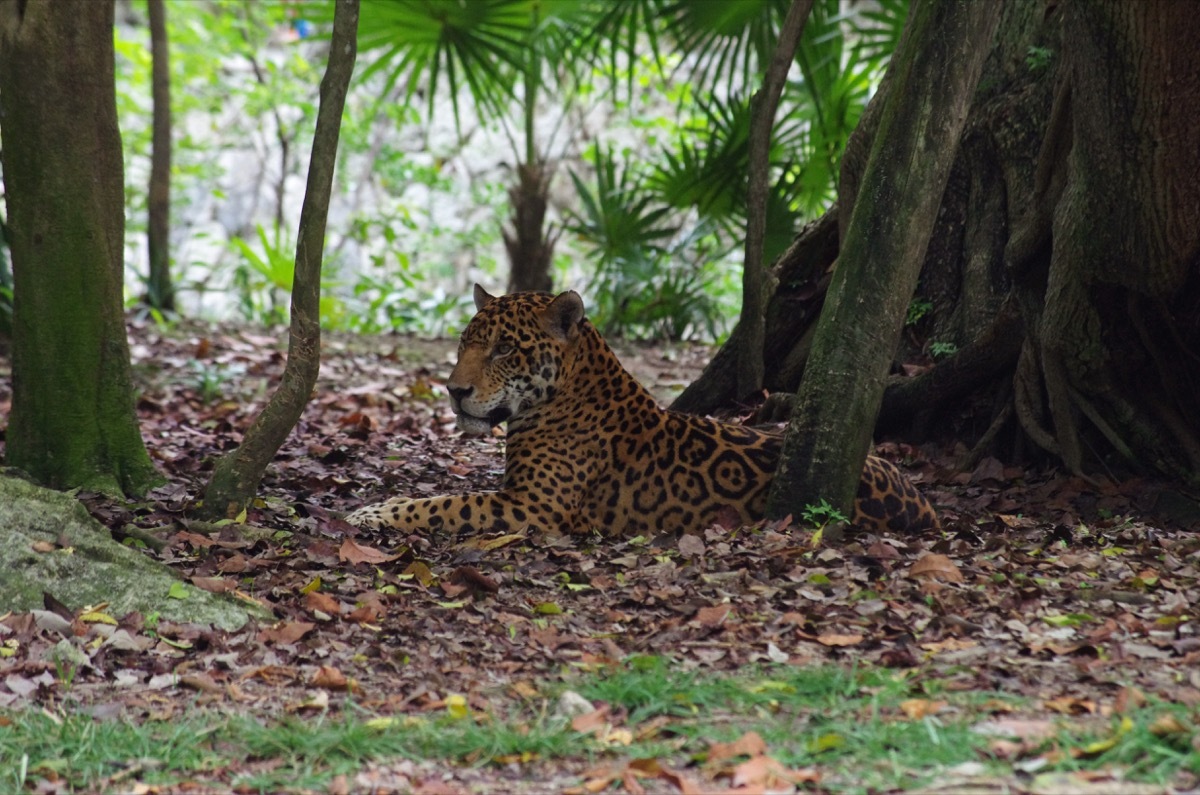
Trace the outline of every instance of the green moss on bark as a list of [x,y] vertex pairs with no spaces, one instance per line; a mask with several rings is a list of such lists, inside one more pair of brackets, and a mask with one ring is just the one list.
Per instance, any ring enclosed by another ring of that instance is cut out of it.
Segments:
[[160,480],[141,441],[134,409],[123,310],[124,185],[120,135],[116,117],[112,34],[113,2],[60,3],[49,0],[0,6],[0,114],[3,126],[3,165],[14,276],[13,335],[13,404],[7,434],[7,460],[47,486],[141,493]]
[[885,378],[918,277],[972,95],[999,18],[999,4],[932,0],[915,5],[892,65],[878,129],[846,229],[839,260],[819,323],[785,442],[780,468],[771,490],[767,513],[773,517],[798,514],[822,497],[849,514],[882,399]]

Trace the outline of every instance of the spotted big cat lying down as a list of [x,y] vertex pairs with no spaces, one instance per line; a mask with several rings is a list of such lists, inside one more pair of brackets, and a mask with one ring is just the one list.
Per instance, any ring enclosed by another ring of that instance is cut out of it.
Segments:
[[[585,315],[579,294],[518,293],[495,298],[476,285],[474,295],[477,312],[461,336],[457,363],[446,385],[460,430],[480,435],[502,422],[508,422],[505,469],[501,490],[422,498],[399,497],[358,509],[346,517],[357,526],[452,532],[531,529],[549,531],[631,534],[705,528],[732,511],[742,524],[762,520],[767,493],[783,444],[779,434],[664,410],[624,367]],[[892,531],[917,530],[938,525],[932,505],[893,464],[873,456],[866,459],[852,517],[856,524]]]

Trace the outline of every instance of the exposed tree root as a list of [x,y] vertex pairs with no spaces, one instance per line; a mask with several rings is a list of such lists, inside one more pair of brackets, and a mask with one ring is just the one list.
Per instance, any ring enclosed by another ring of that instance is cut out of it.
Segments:
[[976,339],[950,357],[916,378],[896,378],[887,386],[876,428],[877,433],[892,433],[906,425],[920,436],[952,404],[962,400],[983,386],[1010,373],[1016,364],[1024,337],[1021,318],[1012,305],[1006,305],[996,316],[990,326]]

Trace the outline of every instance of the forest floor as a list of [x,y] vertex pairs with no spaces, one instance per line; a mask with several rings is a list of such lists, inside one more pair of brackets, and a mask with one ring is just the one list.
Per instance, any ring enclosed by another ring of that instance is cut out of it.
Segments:
[[[455,343],[394,337],[327,339],[318,391],[268,474],[245,526],[199,527],[188,520],[217,454],[235,446],[283,368],[280,335],[259,331],[133,324],[131,338],[143,436],[168,482],[137,503],[81,493],[89,511],[121,539],[133,526],[170,542],[154,555],[198,586],[264,604],[278,620],[228,632],[137,615],[116,617],[121,643],[103,619],[74,617],[87,663],[67,668],[49,652],[60,638],[25,615],[0,616],[0,742],[0,791],[12,780],[30,792],[418,792],[888,792],[1174,793],[1200,784],[1200,539],[1192,516],[1168,513],[1175,492],[1150,480],[1101,478],[1097,486],[1051,468],[1029,470],[986,458],[969,472],[955,469],[956,448],[883,443],[879,453],[899,463],[940,509],[943,530],[900,538],[853,536],[837,546],[813,545],[813,528],[778,523],[738,530],[715,527],[659,538],[550,537],[520,533],[459,538],[359,530],[336,517],[380,498],[492,488],[501,477],[503,438],[466,439],[456,432],[444,391]],[[666,398],[697,375],[709,352],[702,348],[625,346],[621,357],[644,383]],[[81,750],[99,731],[95,726],[132,726],[134,740],[162,746],[92,759]],[[176,742],[205,746],[202,759],[172,762],[160,756]],[[397,745],[371,745],[395,731]]]

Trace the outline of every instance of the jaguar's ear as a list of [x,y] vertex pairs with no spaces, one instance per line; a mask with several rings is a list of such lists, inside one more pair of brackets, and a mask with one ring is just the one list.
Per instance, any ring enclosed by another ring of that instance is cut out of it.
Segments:
[[495,298],[491,295],[481,286],[477,282],[474,286],[473,295],[474,300],[477,310],[481,310]]
[[584,307],[581,297],[575,291],[566,291],[555,297],[542,313],[543,324],[552,335],[564,340],[572,339],[584,315]]

